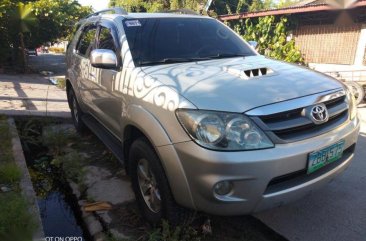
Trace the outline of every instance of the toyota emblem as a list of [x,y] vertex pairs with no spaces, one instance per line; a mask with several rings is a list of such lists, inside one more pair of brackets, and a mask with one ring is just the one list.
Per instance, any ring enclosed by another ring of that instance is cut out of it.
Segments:
[[325,105],[323,104],[319,104],[312,107],[310,113],[310,117],[313,122],[313,123],[317,124],[321,124],[327,122],[329,118],[328,111]]

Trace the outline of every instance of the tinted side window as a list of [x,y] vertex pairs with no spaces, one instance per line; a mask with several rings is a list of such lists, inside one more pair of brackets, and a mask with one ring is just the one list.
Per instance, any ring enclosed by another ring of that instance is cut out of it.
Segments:
[[116,54],[116,49],[111,31],[110,29],[101,26],[99,36],[99,43],[98,48],[101,49],[108,49],[114,51]]
[[82,34],[76,49],[78,54],[82,55],[83,56],[88,57],[93,47],[96,34],[96,27],[94,26],[89,26],[91,27],[87,27]]

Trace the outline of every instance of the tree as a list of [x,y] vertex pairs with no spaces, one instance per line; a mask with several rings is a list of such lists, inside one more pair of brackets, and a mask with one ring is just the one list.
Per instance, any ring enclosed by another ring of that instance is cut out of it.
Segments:
[[301,0],[280,0],[277,5],[276,8],[284,8],[289,7],[296,4],[297,3],[301,2]]
[[82,6],[77,2],[73,0],[39,0],[34,3],[34,12],[39,22],[39,26],[35,29],[34,33],[34,37],[30,39],[30,44],[34,46],[39,46],[49,42],[53,43],[62,40],[67,40],[72,34],[74,30],[75,25],[79,20],[92,12],[92,8]]
[[23,53],[24,48],[34,48],[49,43],[53,43],[57,41],[66,39],[72,34],[73,28],[79,19],[91,13],[91,7],[82,7],[76,0],[36,0],[32,1],[26,0],[1,0],[0,7],[0,67],[3,65],[10,65],[12,63],[22,67],[26,65],[26,59]]
[[131,12],[153,12],[165,10],[178,9],[185,8],[190,9],[195,11],[199,11],[204,5],[205,1],[203,0],[110,0],[109,5],[110,7],[120,6]]
[[245,20],[245,27],[240,29],[240,33],[242,34],[244,39],[249,40],[255,40],[258,44],[257,48],[258,52],[265,55],[275,59],[283,60],[289,62],[302,63],[303,61],[301,53],[295,45],[295,41],[293,39],[289,40],[287,38],[290,29],[292,29],[291,23],[289,22],[287,17],[283,16],[279,17],[273,16],[266,16],[253,19],[249,19]]
[[[109,5],[111,7],[120,6],[124,8],[130,12],[152,12],[164,10],[168,10],[179,9],[184,8],[193,10],[198,12],[202,11],[207,1],[208,0],[110,0]],[[273,0],[213,0],[210,7],[209,12],[210,16],[214,16],[226,14],[231,14],[249,11],[254,11],[271,8],[275,5]],[[284,1],[297,1],[295,0],[281,0]]]
[[37,22],[37,20],[35,16],[32,11],[32,5],[31,3],[27,3],[25,4],[21,2],[20,2],[16,4],[16,8],[12,11],[11,10],[10,19],[10,26],[13,26],[12,27],[10,31],[15,39],[18,34],[19,38],[20,49],[21,63],[21,67],[24,72],[26,71],[27,63],[27,61],[25,53],[25,48],[24,35],[28,33],[30,33],[30,27],[35,26]]

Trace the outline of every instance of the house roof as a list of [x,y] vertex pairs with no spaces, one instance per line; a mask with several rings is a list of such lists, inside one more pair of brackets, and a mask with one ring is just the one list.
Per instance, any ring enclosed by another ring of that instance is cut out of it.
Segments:
[[[254,12],[246,12],[235,14],[221,15],[217,18],[222,21],[228,21],[233,20],[250,18],[267,16],[272,15],[282,15],[293,14],[313,12],[338,10],[341,8],[333,5],[332,3],[336,0],[321,0],[309,1],[305,0],[293,6],[285,8],[274,9],[258,11]],[[366,0],[358,0],[347,8],[355,8],[359,7],[366,6]]]

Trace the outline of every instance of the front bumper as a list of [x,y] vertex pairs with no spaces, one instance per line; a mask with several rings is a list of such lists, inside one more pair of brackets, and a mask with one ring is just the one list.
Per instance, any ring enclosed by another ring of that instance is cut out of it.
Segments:
[[[344,170],[349,165],[353,155],[354,147],[358,137],[360,124],[357,118],[325,134],[306,140],[285,144],[277,144],[275,148],[254,151],[234,152],[221,152],[204,149],[192,141],[174,144],[174,148],[184,171],[191,196],[185,198],[180,195],[178,190],[172,184],[172,190],[177,202],[184,206],[208,213],[220,215],[238,215],[256,212],[273,207],[279,206],[302,197],[313,190],[322,186],[327,183]],[[333,144],[342,139],[345,139],[345,151],[341,159],[309,175],[306,174],[308,154]],[[231,180],[234,190],[225,196],[214,195],[213,188],[217,182]]]

